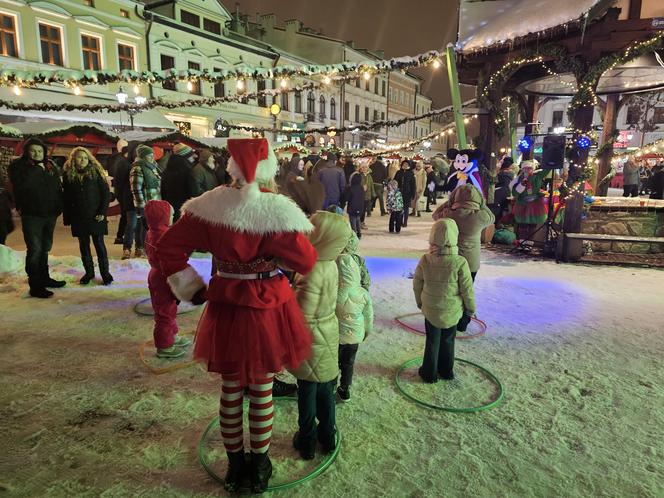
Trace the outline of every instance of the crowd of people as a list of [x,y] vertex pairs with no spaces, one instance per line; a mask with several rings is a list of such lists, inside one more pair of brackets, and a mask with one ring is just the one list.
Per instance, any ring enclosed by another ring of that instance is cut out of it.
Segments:
[[650,166],[644,161],[638,162],[631,158],[628,158],[623,165],[623,197],[637,197],[640,195],[648,195],[652,199],[664,199],[664,160],[660,160],[657,164]]

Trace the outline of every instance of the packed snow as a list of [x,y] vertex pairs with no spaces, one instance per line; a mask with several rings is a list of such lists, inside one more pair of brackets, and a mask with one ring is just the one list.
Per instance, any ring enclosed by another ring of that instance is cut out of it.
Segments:
[[[660,364],[664,347],[662,271],[649,269],[569,265],[484,251],[476,285],[478,315],[488,326],[485,336],[457,342],[457,356],[488,368],[504,384],[505,399],[492,410],[471,414],[446,413],[419,406],[396,390],[395,375],[401,364],[422,354],[424,337],[397,326],[394,316],[416,312],[409,276],[426,247],[431,215],[411,219],[400,235],[387,234],[387,218],[373,215],[360,243],[371,273],[376,329],[359,348],[351,401],[336,408],[342,448],[336,461],[321,475],[282,494],[290,497],[469,496],[664,497],[664,371]],[[78,286],[82,269],[74,239],[60,226],[50,261],[53,276],[69,282],[49,300],[29,299],[25,276],[16,263],[24,257],[20,231],[13,233],[0,253],[4,273],[0,274],[1,343],[0,436],[0,487],[11,497],[221,496],[224,488],[209,477],[198,462],[197,447],[200,436],[218,411],[219,380],[196,365],[161,375],[152,374],[139,360],[139,346],[151,339],[152,318],[132,312],[135,304],[149,296],[145,283],[149,265],[145,259],[119,260],[121,249],[108,238],[114,284]],[[461,407],[490,402],[498,393],[495,385],[472,366],[457,363],[455,382],[421,385],[413,369],[404,370],[401,377],[408,392],[428,402]],[[275,469],[273,485],[304,476],[322,461],[322,455],[312,462],[300,461],[289,443],[296,428],[297,410],[294,401],[277,401],[271,455]],[[203,454],[217,472],[224,473],[224,452],[215,429],[203,443]],[[178,315],[182,333],[193,333],[200,311]],[[201,275],[209,275],[209,257],[197,254],[194,263]],[[145,361],[162,368],[168,361],[153,359],[154,348],[145,347]]]

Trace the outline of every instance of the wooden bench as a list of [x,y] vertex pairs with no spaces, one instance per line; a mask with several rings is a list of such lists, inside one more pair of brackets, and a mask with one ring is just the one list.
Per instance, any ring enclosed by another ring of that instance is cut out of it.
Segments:
[[664,244],[664,237],[656,237],[634,236],[622,235],[600,234],[569,233],[565,233],[564,236],[570,239],[603,242],[618,242],[641,243],[651,244],[654,243],[660,243]]

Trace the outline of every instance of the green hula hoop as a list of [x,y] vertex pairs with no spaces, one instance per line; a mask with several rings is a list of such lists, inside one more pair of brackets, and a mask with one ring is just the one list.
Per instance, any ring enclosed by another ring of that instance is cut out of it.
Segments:
[[[335,450],[331,453],[309,474],[296,480],[273,486],[268,486],[266,491],[279,491],[291,488],[313,479],[322,473],[332,464],[339,454],[341,439],[338,429],[336,431],[336,445]],[[219,418],[218,416],[210,422],[200,438],[197,449],[198,453],[199,461],[209,476],[219,483],[224,484],[224,479],[220,476],[208,465],[203,452],[203,444],[209,432],[214,428],[218,428]],[[298,398],[292,397],[283,397],[279,398],[272,398],[275,400],[295,400]]]
[[413,396],[406,391],[400,380],[400,374],[406,369],[421,362],[421,358],[414,358],[401,365],[397,371],[395,378],[396,385],[400,392],[409,399],[422,406],[443,411],[458,413],[473,413],[488,410],[494,407],[502,401],[504,394],[504,390],[502,385],[498,378],[491,372],[487,369],[473,362],[459,358],[455,358],[455,361],[465,363],[474,366],[484,373],[490,380],[498,386],[499,393],[496,399],[486,404],[473,407],[460,408],[435,405],[421,400]]
[[[137,315],[146,316],[154,316],[154,311],[150,312],[144,312],[140,310],[140,306],[147,303],[151,303],[151,298],[146,298],[139,301],[134,305],[133,310]],[[177,315],[189,313],[197,309],[197,306],[192,305],[190,308],[185,308],[181,310],[178,305]]]

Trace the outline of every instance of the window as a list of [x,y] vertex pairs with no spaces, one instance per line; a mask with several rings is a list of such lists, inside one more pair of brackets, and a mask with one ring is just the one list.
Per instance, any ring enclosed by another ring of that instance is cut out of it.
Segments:
[[383,120],[384,122],[385,118],[385,112],[381,112],[381,120]]
[[[224,81],[222,80],[218,80],[213,84],[214,96],[216,98],[221,98],[225,96],[225,90]],[[213,72],[217,73],[222,71],[221,70],[220,68],[213,68]]]
[[365,89],[366,91],[370,91],[370,80],[365,80]]
[[41,23],[39,23],[39,28],[41,51],[42,62],[62,66],[63,64],[62,39],[61,36],[61,28]]
[[374,110],[373,113],[373,121],[378,121],[379,112],[378,110]]
[[641,116],[640,108],[637,104],[636,106],[628,106],[626,120],[626,124],[630,125],[634,125],[639,123]]
[[[197,95],[201,95],[201,86],[200,81],[198,78],[197,80],[193,80],[191,81],[192,85],[191,93]],[[188,67],[191,71],[192,70],[200,71],[200,64],[195,62],[189,61],[188,63]]]
[[378,78],[374,78],[374,92],[377,96],[379,92],[379,83]]
[[289,94],[286,92],[282,93],[281,94],[281,109],[284,111],[289,111]]
[[552,127],[559,127],[562,125],[563,121],[563,110],[555,110],[553,111],[552,122]]
[[[175,58],[167,55],[161,54],[160,58],[161,60],[161,69],[166,70],[171,69],[175,67]],[[170,90],[176,90],[175,81],[166,81],[162,83],[162,88]]]
[[657,124],[664,124],[664,107],[656,107],[654,110],[654,123]]
[[184,23],[195,27],[200,28],[200,17],[197,15],[187,11],[183,10],[180,11],[181,21]]
[[382,96],[385,97],[386,95],[386,83],[383,79],[382,84]]
[[204,30],[209,32],[212,33],[219,35],[221,34],[221,28],[220,23],[211,20],[206,18],[205,17],[203,22],[204,28]]
[[366,107],[364,109],[364,121],[367,122],[369,121],[369,109],[370,108]]
[[135,70],[134,52],[134,48],[135,47],[123,44],[118,44],[118,52],[119,70]]
[[130,16],[129,11],[128,11],[124,9],[120,9],[120,16],[124,18],[129,18]]
[[[267,102],[266,97],[263,93],[263,95],[258,94],[257,100],[258,106],[263,107],[267,107]],[[266,90],[266,81],[262,79],[258,79],[260,80],[257,80],[257,92],[262,92]]]
[[400,99],[399,103],[402,105],[404,105],[404,94],[403,90],[401,90],[399,91]]
[[308,94],[307,101],[307,113],[314,114],[315,112],[315,98],[313,92],[309,92]]
[[0,55],[12,57],[18,57],[16,29],[15,17],[7,14],[0,14]]
[[332,119],[336,119],[336,102],[334,98],[332,97],[330,100],[330,118]]
[[94,7],[94,1],[92,0],[83,0],[84,5],[92,7]]
[[326,115],[326,100],[325,98],[322,94],[319,99],[319,106],[320,120],[325,119]]
[[344,113],[343,117],[344,121],[346,120],[350,120],[350,107],[349,102],[344,102]]
[[301,92],[297,91],[299,92],[295,92],[294,98],[295,104],[295,112],[298,113],[302,113],[302,97]]
[[355,81],[356,87],[359,88],[360,88],[360,80],[358,77]]
[[356,104],[355,107],[355,123],[359,123],[360,119],[360,106]]

